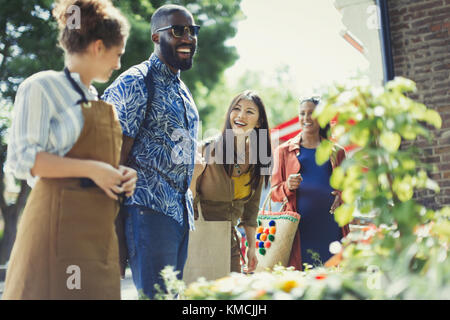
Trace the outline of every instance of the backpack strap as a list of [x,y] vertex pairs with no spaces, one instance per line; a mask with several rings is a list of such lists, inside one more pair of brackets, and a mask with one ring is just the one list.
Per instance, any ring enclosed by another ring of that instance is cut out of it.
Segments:
[[144,123],[147,118],[151,108],[151,105],[154,95],[153,70],[152,65],[149,65],[151,66],[142,70],[143,68],[136,66],[132,67],[135,69],[141,74],[143,75],[144,81],[147,91],[147,103],[144,118],[140,126],[137,134],[136,137],[140,135],[141,133],[142,127],[142,123]]

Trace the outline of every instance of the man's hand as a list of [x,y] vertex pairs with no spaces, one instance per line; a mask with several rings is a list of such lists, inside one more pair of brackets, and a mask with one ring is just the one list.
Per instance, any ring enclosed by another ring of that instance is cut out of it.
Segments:
[[126,197],[129,197],[133,195],[136,185],[137,177],[137,173],[134,169],[121,165],[120,164],[119,169],[119,170],[122,174],[123,179],[122,186],[123,192],[125,192]]
[[91,168],[90,172],[90,177],[111,199],[118,200],[118,195],[124,191],[121,185],[124,181],[123,175],[120,171],[109,164],[104,162],[98,161],[88,161]]

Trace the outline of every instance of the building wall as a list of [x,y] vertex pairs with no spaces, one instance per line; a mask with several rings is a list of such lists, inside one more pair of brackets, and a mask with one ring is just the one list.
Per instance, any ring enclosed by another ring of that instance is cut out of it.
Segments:
[[377,17],[376,0],[334,0],[334,5],[342,16],[341,20],[345,28],[340,33],[344,38],[349,35],[362,46],[362,53],[369,63],[368,77],[372,85],[379,86],[383,85],[383,71],[380,42],[379,29],[379,25]]
[[424,151],[424,161],[437,166],[437,170],[430,172],[433,179],[438,182],[441,189],[440,193],[435,194],[430,191],[420,191],[417,196],[418,200],[428,206],[435,209],[450,204],[450,0],[388,0],[391,32],[391,42],[393,54],[395,76],[405,77],[413,80],[417,83],[418,92],[411,97],[438,111],[442,119],[442,129],[433,131],[434,137],[432,144],[423,139],[413,142]]

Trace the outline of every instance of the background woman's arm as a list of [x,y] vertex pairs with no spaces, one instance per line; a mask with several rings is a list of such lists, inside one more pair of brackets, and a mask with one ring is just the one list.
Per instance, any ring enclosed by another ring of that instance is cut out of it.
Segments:
[[274,165],[271,178],[271,188],[273,188],[271,195],[272,201],[279,202],[283,202],[289,197],[295,194],[295,191],[290,191],[287,182],[286,172],[284,152],[280,147],[275,148],[274,157]]
[[256,247],[255,249],[256,244],[255,243],[256,227],[246,226],[244,224],[244,228],[248,245],[247,254],[247,268],[248,268],[247,272],[254,272],[257,266],[258,262],[256,255]]

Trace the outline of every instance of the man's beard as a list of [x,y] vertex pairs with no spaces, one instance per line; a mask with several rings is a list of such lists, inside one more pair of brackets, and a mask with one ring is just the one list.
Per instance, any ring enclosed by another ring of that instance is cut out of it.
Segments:
[[[196,50],[196,44],[189,45],[183,44],[176,47],[172,47],[168,42],[161,38],[160,41],[160,47],[162,55],[167,64],[176,69],[183,71],[187,70],[191,68],[193,63],[193,56]],[[180,47],[190,47],[191,51],[191,56],[187,59],[180,59],[176,51]]]

